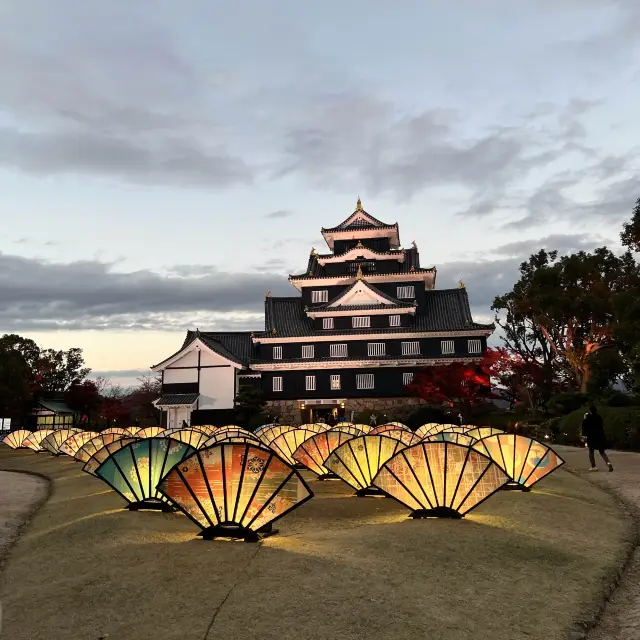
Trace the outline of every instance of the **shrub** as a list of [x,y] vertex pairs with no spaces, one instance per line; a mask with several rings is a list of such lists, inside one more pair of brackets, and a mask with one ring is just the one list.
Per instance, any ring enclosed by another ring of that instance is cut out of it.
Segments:
[[625,393],[618,390],[608,390],[603,393],[601,401],[604,405],[611,407],[627,407],[638,406],[640,403],[640,397]]
[[429,423],[447,423],[452,422],[457,425],[457,420],[455,416],[447,415],[446,411],[440,407],[428,406],[421,406],[414,411],[406,418],[404,423],[409,427],[414,430],[423,425]]
[[546,408],[551,416],[562,416],[567,415],[587,405],[589,401],[589,397],[587,394],[576,392],[565,392],[551,397],[546,404]]
[[359,413],[354,416],[354,422],[357,424],[363,424],[368,425],[372,414],[376,415],[376,425],[382,425],[390,421],[387,415],[379,411],[366,410]]
[[[603,418],[606,438],[609,447],[613,448],[640,451],[640,409],[633,407],[613,407],[603,406],[598,409]],[[559,425],[558,442],[564,444],[579,445],[581,441],[581,433],[582,421],[588,407],[583,407],[562,418]]]

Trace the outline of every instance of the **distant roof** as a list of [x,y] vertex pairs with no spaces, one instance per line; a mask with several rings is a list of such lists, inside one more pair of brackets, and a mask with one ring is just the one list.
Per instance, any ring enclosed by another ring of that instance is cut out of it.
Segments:
[[357,309],[363,307],[356,305],[346,305],[332,306],[341,299],[345,298],[357,286],[364,286],[376,296],[378,296],[391,303],[390,305],[384,305],[384,303],[369,305],[375,308],[382,306],[408,307],[415,306],[415,303],[409,303],[403,302],[384,292],[379,289],[365,280],[361,279],[356,279],[352,284],[325,304],[317,305],[309,309],[315,311],[317,310],[330,311],[334,309],[337,311],[342,311],[352,307]]
[[200,395],[196,393],[194,394],[169,394],[163,395],[153,402],[157,406],[189,406],[194,404]]
[[[323,335],[339,335],[343,336],[385,333],[441,332],[492,329],[493,325],[474,323],[470,310],[468,297],[465,288],[452,289],[432,290],[426,292],[426,311],[411,316],[409,327],[389,327],[380,329],[348,330],[316,330],[312,319],[307,317],[301,297],[266,297],[265,302],[265,331],[257,336],[266,337],[287,337]],[[275,328],[277,334],[272,334]]]
[[[420,268],[419,254],[417,248],[412,247],[404,250],[387,252],[388,253],[404,253],[405,258],[403,262],[399,262],[397,273],[422,272],[428,272],[433,271],[436,267],[428,268]],[[326,265],[321,265],[318,261],[319,257],[327,257],[334,254],[324,254],[321,256],[317,254],[310,254],[306,272],[299,274],[290,274],[289,279],[309,279],[327,277],[336,277],[334,276],[327,276],[326,269]]]
[[213,351],[226,358],[246,366],[252,354],[253,348],[253,344],[251,338],[252,332],[248,331],[236,332],[201,332],[197,330],[188,332],[181,349],[182,349],[198,338]]
[[68,407],[64,401],[56,400],[41,399],[37,401],[37,404],[46,409],[55,413],[74,413],[73,410]]

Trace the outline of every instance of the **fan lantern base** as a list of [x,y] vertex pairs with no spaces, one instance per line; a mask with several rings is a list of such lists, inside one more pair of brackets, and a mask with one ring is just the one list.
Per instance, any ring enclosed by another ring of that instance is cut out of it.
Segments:
[[306,470],[307,468],[306,466],[300,463],[296,462],[293,466],[294,469],[299,470]]
[[464,516],[457,511],[448,507],[437,507],[432,509],[418,509],[409,514],[409,517],[416,519],[437,518],[441,518],[460,519]]
[[531,488],[521,484],[513,481],[507,483],[500,488],[501,490],[510,491],[515,491],[530,492]]
[[330,472],[323,474],[319,475],[317,479],[321,481],[328,480],[340,480],[340,479],[336,474],[332,472]]
[[173,513],[177,510],[172,506],[165,502],[157,500],[145,500],[129,504],[126,508],[131,511],[148,510],[161,511],[167,513]]
[[373,486],[370,486],[363,489],[360,489],[355,492],[355,496],[360,497],[386,497],[386,494],[378,488]]
[[227,538],[235,540],[245,539],[243,541],[253,543],[258,542],[265,538],[278,533],[278,529],[273,529],[271,522],[257,530],[253,530],[234,523],[226,523],[210,527],[201,531],[198,535],[204,540],[213,540],[217,538]]

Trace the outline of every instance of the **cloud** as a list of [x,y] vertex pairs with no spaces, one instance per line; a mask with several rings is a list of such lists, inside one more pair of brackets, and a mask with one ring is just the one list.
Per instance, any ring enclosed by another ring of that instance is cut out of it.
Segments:
[[[269,289],[274,296],[296,295],[286,277],[280,273],[258,272],[227,273],[204,265],[180,265],[157,272],[146,270],[126,273],[118,272],[115,264],[96,261],[81,261],[64,264],[8,255],[0,253],[0,331],[95,330],[184,330],[198,327],[209,330],[260,330],[263,325],[264,294]],[[457,287],[460,279],[467,285],[472,306],[486,316],[495,295],[508,291],[517,278],[520,263],[541,248],[556,249],[562,253],[601,246],[606,240],[583,233],[572,235],[555,234],[539,239],[516,241],[487,250],[471,260],[438,264],[438,288]]]
[[280,209],[267,214],[263,217],[271,219],[277,219],[289,217],[293,215],[293,212],[289,210]]
[[[292,293],[286,276],[275,273],[227,273],[210,266],[207,271],[200,265],[193,268],[178,266],[166,275],[146,270],[127,273],[116,272],[114,264],[95,261],[80,261],[64,264],[8,255],[0,253],[0,326],[0,330],[110,329],[127,328],[149,329],[168,328],[175,325],[190,326],[197,321],[210,322],[218,327],[221,322],[235,326],[260,328],[265,292],[270,289],[274,295],[286,295]],[[196,312],[202,312],[206,315],[200,318]]]
[[123,379],[122,378],[132,379],[134,381],[143,376],[148,375],[151,373],[150,369],[142,370],[136,369],[134,370],[92,370],[90,377],[91,379],[102,378],[110,379],[113,378]]

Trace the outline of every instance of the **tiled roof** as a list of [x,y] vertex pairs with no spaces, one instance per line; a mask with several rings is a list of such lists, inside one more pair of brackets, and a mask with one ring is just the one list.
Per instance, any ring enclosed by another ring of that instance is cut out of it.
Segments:
[[381,304],[358,305],[342,305],[330,308],[325,305],[314,306],[306,310],[309,312],[313,312],[320,311],[324,312],[339,311],[356,311],[385,310],[391,310],[403,308],[410,308],[416,306],[412,303],[397,302],[392,304],[387,304],[379,303]]
[[[405,259],[403,262],[398,264],[398,269],[397,273],[406,273],[413,272],[420,273],[436,271],[435,267],[425,268],[420,268],[419,255],[417,249],[413,247],[408,249],[404,249]],[[302,279],[313,279],[327,277],[337,277],[334,275],[328,276],[326,273],[326,266],[318,263],[318,254],[311,254],[309,258],[307,269],[305,273],[289,275],[289,278],[297,280]],[[383,276],[389,274],[379,274]]]
[[210,332],[188,331],[186,338],[182,346],[182,349],[197,338],[200,338],[210,349],[229,360],[234,361],[240,364],[247,365],[253,353],[253,344],[251,338],[252,332],[247,331],[239,332]]
[[307,317],[301,297],[268,297],[265,301],[265,332],[255,336],[268,337],[288,337],[320,335],[350,336],[355,335],[374,335],[378,333],[391,333],[438,332],[491,329],[494,325],[485,325],[473,322],[469,306],[468,296],[464,288],[426,291],[426,311],[410,316],[410,327],[370,329],[355,331],[327,330],[316,330],[312,319]]
[[[369,289],[373,294],[383,298],[396,306],[414,306],[413,303],[404,303],[390,295],[383,292],[368,282],[361,280],[355,280],[352,284],[339,294],[325,304],[314,306],[312,310],[330,310],[334,308],[337,310],[343,310],[348,307],[341,306],[331,307],[337,302],[345,296],[360,283]],[[374,305],[375,308],[383,305]]]
[[[389,225],[379,220],[367,212],[363,209],[359,208],[351,214],[341,223],[335,227],[331,228],[322,228],[322,233],[368,228],[372,229],[389,228],[397,228],[398,224],[396,223]],[[349,223],[350,217],[359,212],[369,218],[370,222],[362,219],[357,219]]]
[[163,395],[155,401],[156,406],[181,405],[191,405],[195,403],[199,396],[196,392],[195,394],[171,394]]
[[38,404],[44,408],[57,414],[68,414],[74,412],[63,401],[57,400],[39,399]]

